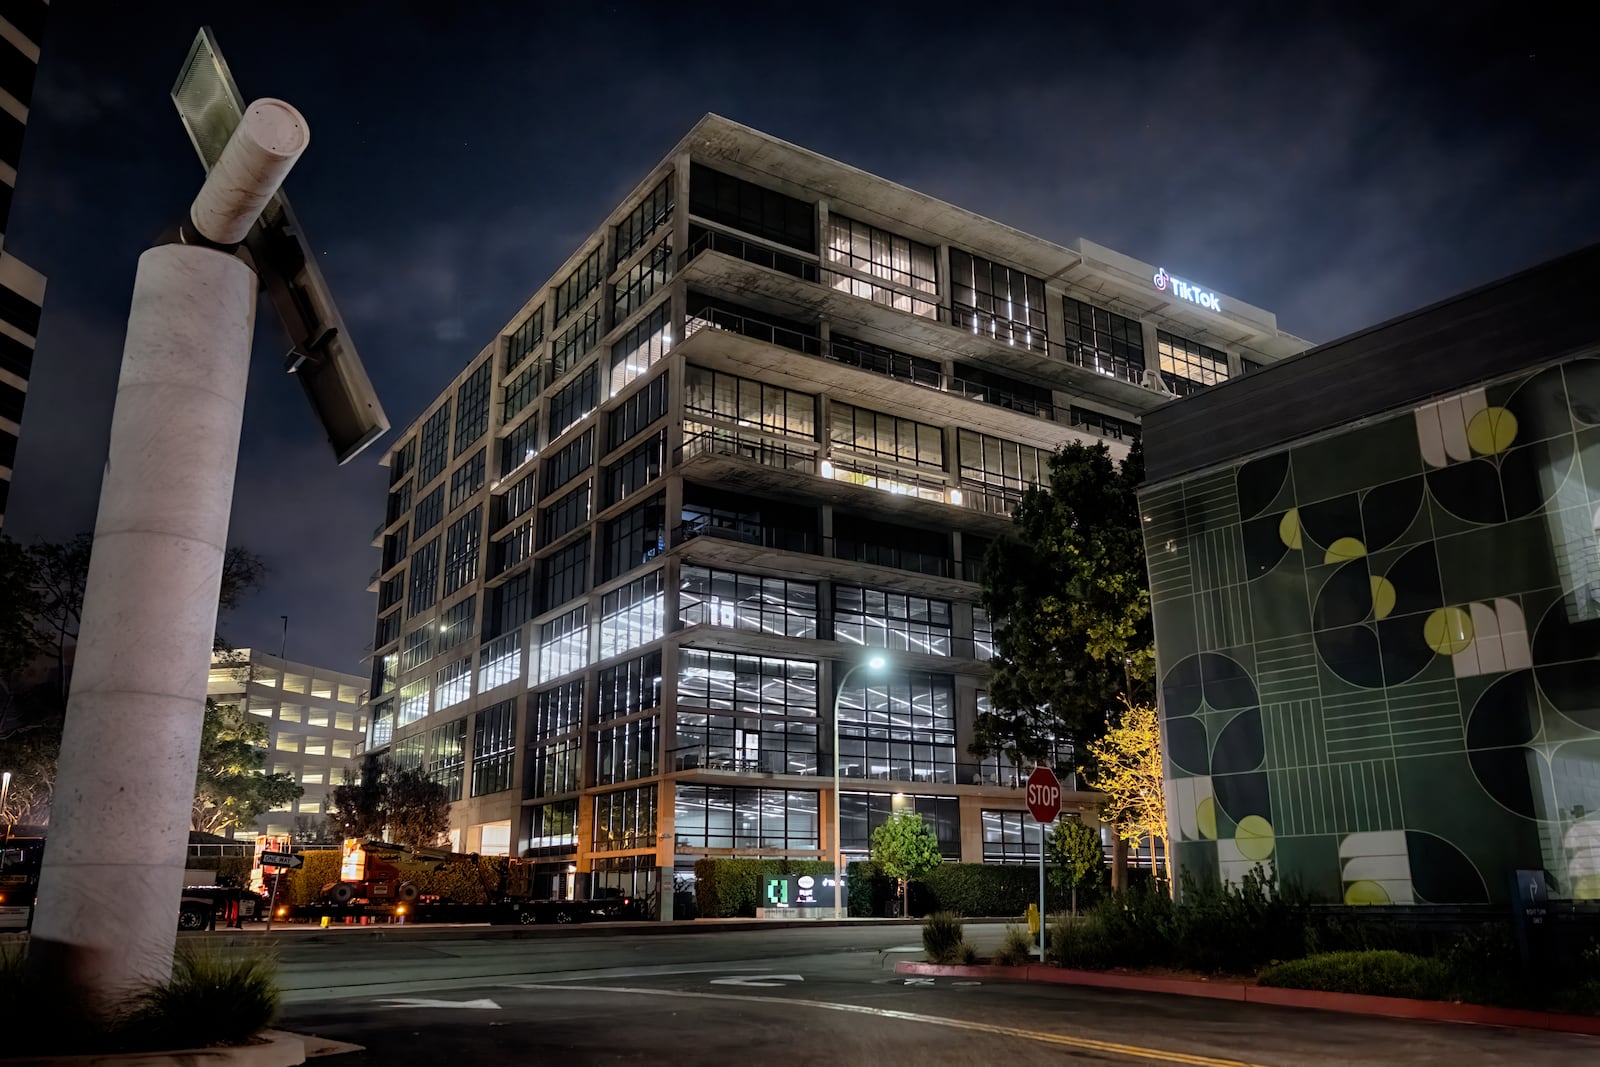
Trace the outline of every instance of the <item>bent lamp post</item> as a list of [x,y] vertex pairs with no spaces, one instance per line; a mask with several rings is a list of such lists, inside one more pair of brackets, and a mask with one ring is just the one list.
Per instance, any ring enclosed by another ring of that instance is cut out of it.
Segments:
[[887,665],[886,657],[880,654],[872,654],[868,659],[850,666],[836,687],[832,711],[834,778],[833,786],[831,847],[835,858],[834,887],[834,916],[837,921],[845,916],[844,885],[845,864],[841,836],[841,782],[842,766],[839,750],[839,717],[841,696],[850,678],[856,671],[864,669],[880,673]]
[[305,314],[283,323],[300,355],[294,370],[310,361],[355,418],[333,418],[311,397],[342,462],[387,430],[387,422],[347,341],[302,336],[308,320],[337,315],[323,285],[283,250],[306,248],[277,190],[310,140],[306,122],[290,104],[266,98],[244,106],[208,31],[200,32],[179,87],[209,79],[209,151],[195,138],[209,173],[175,241],[149,249],[138,261],[61,750],[49,847],[42,868],[28,962],[36,977],[61,984],[84,1006],[104,1012],[138,986],[170,975],[199,746],[259,287],[298,293]]

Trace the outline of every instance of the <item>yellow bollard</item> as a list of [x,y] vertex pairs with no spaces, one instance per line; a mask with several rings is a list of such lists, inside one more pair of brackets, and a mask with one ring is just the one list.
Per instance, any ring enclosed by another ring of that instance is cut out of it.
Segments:
[[321,918],[321,927],[325,929],[330,927],[331,916],[325,914]]
[[1037,904],[1031,903],[1027,907],[1026,917],[1029,933],[1036,936],[1040,931],[1040,916]]

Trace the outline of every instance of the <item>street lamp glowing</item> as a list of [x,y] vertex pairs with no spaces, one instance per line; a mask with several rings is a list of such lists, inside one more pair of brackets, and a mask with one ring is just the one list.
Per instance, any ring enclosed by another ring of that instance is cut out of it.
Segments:
[[858,670],[865,669],[875,672],[882,672],[888,665],[887,657],[879,653],[872,653],[866,660],[855,663],[847,669],[835,689],[832,720],[834,777],[833,788],[831,848],[835,859],[834,888],[834,916],[836,920],[843,919],[843,879],[845,866],[841,835],[841,804],[842,798],[841,781],[842,767],[839,749],[839,734],[840,700],[851,676]]

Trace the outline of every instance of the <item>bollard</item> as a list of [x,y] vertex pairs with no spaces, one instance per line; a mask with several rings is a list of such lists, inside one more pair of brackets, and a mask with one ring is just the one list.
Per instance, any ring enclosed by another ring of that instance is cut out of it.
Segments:
[[324,914],[321,918],[321,923],[320,921],[321,928],[326,929],[330,927],[331,916]]

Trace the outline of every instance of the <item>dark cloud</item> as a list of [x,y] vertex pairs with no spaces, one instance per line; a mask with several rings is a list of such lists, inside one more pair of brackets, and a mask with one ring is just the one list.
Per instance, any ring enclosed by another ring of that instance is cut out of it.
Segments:
[[[50,275],[50,286],[6,527],[15,537],[60,536],[91,527],[134,265],[141,249],[181,214],[201,175],[166,95],[196,27],[210,19],[246,93],[286,97],[307,113],[314,136],[288,187],[394,423],[408,424],[703,112],[714,111],[1029,231],[1062,241],[1083,235],[1277,312],[1283,329],[1322,341],[1600,239],[1592,177],[1600,168],[1592,63],[1555,9],[1529,4],[966,5],[575,5],[563,12],[525,4],[280,3],[263,10],[180,3],[120,5],[60,2],[52,12],[6,247]],[[336,469],[280,360],[283,342],[264,321],[257,342],[231,534],[269,560],[268,587],[222,623],[234,642],[276,649],[283,614],[289,614],[289,653],[356,672],[372,628],[370,532],[382,513],[384,475],[369,458]]]

